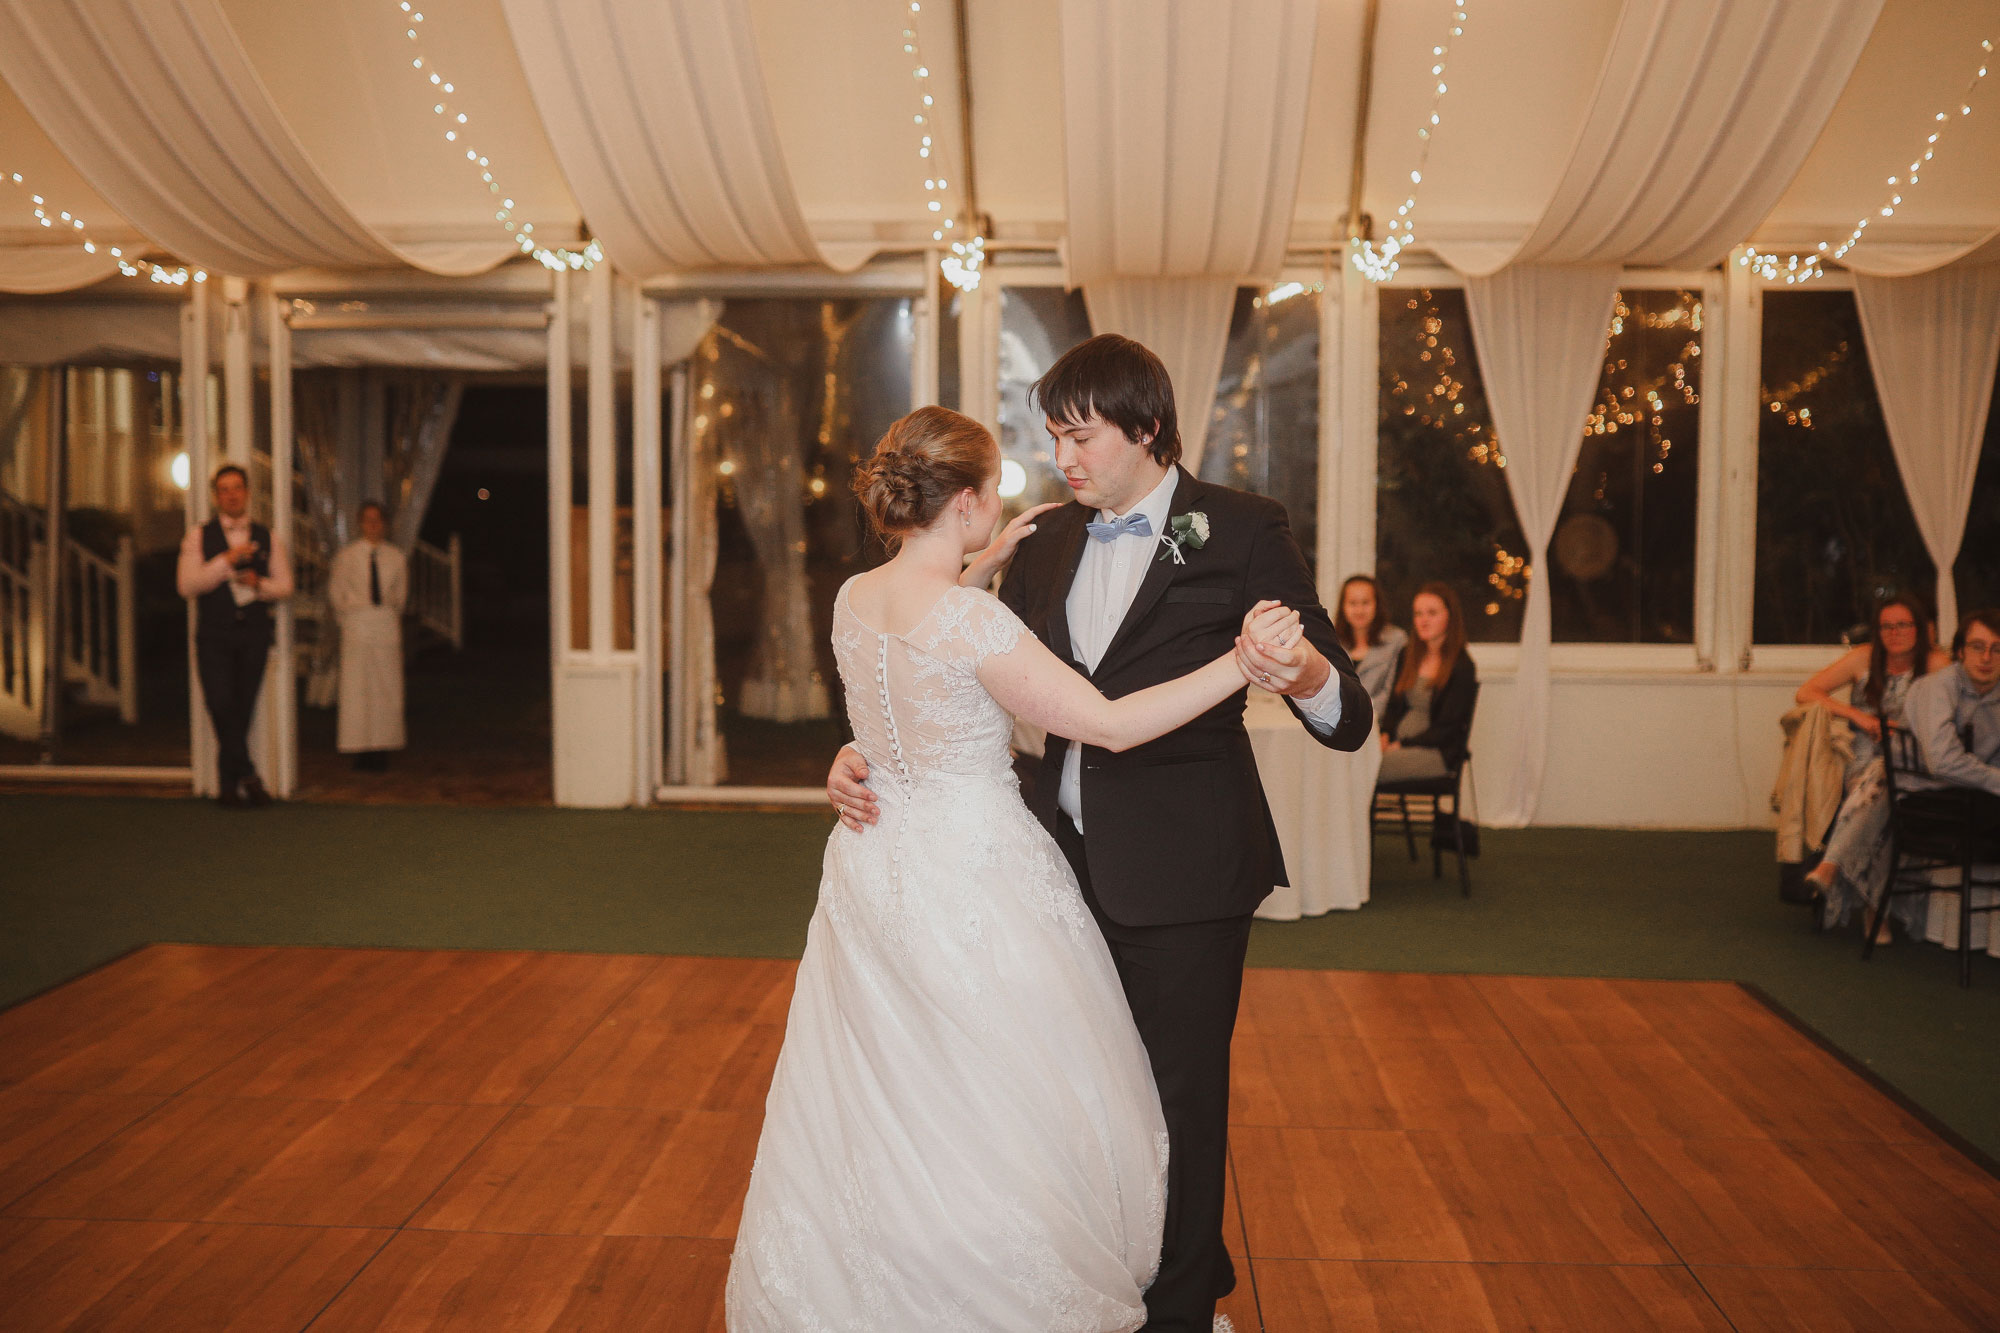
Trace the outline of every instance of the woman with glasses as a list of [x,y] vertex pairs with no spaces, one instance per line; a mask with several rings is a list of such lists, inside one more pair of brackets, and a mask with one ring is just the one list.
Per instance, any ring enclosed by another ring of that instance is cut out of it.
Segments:
[[[1928,611],[1912,596],[1898,594],[1877,605],[1870,642],[1855,647],[1807,681],[1796,694],[1797,703],[1821,705],[1850,724],[1854,735],[1853,756],[1845,775],[1845,792],[1820,863],[1804,881],[1821,901],[1826,925],[1844,923],[1858,905],[1871,908],[1887,877],[1886,844],[1887,813],[1882,758],[1882,725],[1903,726],[1905,701],[1912,681],[1949,663],[1948,655],[1934,645]],[[1889,922],[1885,919],[1876,944],[1888,944]],[[1914,897],[1898,903],[1920,913],[1924,908]],[[1844,685],[1848,691],[1845,703],[1832,696]],[[1905,921],[1906,930],[1922,923]]]

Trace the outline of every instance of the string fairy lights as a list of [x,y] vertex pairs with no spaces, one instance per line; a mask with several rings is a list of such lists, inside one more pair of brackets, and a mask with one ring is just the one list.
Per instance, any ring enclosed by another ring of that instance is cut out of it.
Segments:
[[1435,129],[1441,124],[1441,106],[1448,89],[1446,74],[1452,42],[1463,35],[1470,0],[1461,0],[1452,10],[1451,22],[1444,37],[1432,48],[1430,73],[1433,80],[1429,111],[1418,131],[1420,143],[1417,165],[1409,172],[1410,190],[1388,224],[1388,234],[1379,247],[1363,235],[1350,238],[1351,261],[1365,277],[1374,282],[1385,282],[1399,270],[1399,254],[1415,244],[1414,216]]
[[516,200],[506,195],[488,157],[470,144],[469,115],[455,104],[456,84],[444,77],[423,48],[421,34],[425,16],[412,0],[396,0],[398,9],[407,19],[405,35],[417,53],[410,62],[412,70],[426,79],[436,98],[431,111],[441,120],[445,141],[462,150],[466,161],[478,172],[489,193],[501,201],[493,217],[512,236],[523,254],[532,257],[549,269],[590,269],[604,257],[601,245],[593,238],[580,249],[544,245],[535,240],[533,223],[519,221],[515,216]]
[[[1826,260],[1840,260],[1862,240],[1871,220],[1890,217],[1904,201],[1903,192],[1919,184],[1920,174],[1932,160],[1945,128],[1955,120],[1949,110],[1936,111],[1919,156],[1912,160],[1906,172],[1889,175],[1885,182],[1889,192],[1884,203],[1861,217],[1847,236],[1836,245],[1822,240],[1812,253],[1780,255],[1747,248],[1738,258],[1738,263],[1768,281],[1782,280],[1789,285],[1807,282],[1823,273]],[[1987,59],[1994,49],[1991,37],[1980,41],[1981,59],[1958,99],[1957,119],[1971,115],[1973,94],[1988,73]]]
[[946,280],[959,290],[969,292],[978,288],[985,258],[985,236],[976,233],[968,239],[960,239],[955,217],[947,208],[948,181],[939,169],[933,131],[935,127],[935,99],[930,82],[931,72],[923,57],[919,32],[920,0],[909,0],[906,25],[902,30],[902,50],[913,62],[912,76],[917,88],[918,104],[912,119],[917,139],[917,154],[924,172],[925,211],[932,225],[932,241],[949,241],[949,252],[941,258],[940,269]]
[[96,254],[101,251],[117,261],[119,273],[127,277],[146,276],[153,282],[170,286],[184,286],[190,282],[206,282],[206,271],[181,265],[165,265],[126,255],[122,247],[100,245],[90,233],[83,219],[67,210],[55,209],[42,194],[33,192],[19,171],[0,171],[0,181],[29,190],[33,214],[40,226],[59,232],[71,238],[87,253]]

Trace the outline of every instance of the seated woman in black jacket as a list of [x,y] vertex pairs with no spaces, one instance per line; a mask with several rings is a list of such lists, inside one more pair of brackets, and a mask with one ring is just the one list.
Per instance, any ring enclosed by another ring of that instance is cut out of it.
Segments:
[[1466,638],[1459,599],[1453,590],[1440,582],[1424,584],[1412,599],[1413,641],[1404,648],[1381,727],[1384,752],[1378,782],[1446,776],[1467,749],[1475,696],[1476,668],[1465,647]]

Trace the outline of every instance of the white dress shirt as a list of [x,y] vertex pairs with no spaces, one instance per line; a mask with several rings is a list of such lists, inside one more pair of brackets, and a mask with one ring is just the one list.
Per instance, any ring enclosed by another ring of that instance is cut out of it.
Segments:
[[[1153,533],[1143,537],[1125,533],[1107,542],[1086,536],[1082,556],[1066,602],[1073,656],[1094,672],[1124,619],[1152,562],[1157,559],[1161,535],[1165,534],[1179,471],[1171,467],[1158,485],[1127,512],[1145,514]],[[1057,804],[1080,831],[1083,827],[1080,786],[1081,743],[1071,740],[1065,756]],[[1297,702],[1311,724],[1324,735],[1338,724],[1341,708],[1338,674],[1332,674],[1317,695]],[[1099,517],[1107,521],[1125,516],[1103,509]]]
[[[228,582],[232,596],[239,606],[258,600],[270,602],[283,600],[292,594],[294,586],[293,575],[284,543],[272,532],[268,560],[269,573],[254,591],[241,582],[232,582],[237,571],[230,561],[226,550],[207,560],[202,557],[203,525],[195,525],[185,534],[177,565],[177,590],[183,598],[197,598]],[[218,515],[227,547],[251,541],[252,521],[247,515],[237,519]]]

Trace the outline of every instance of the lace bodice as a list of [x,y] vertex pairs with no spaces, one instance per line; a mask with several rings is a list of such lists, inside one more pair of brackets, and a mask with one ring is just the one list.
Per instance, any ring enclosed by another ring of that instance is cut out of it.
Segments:
[[871,776],[912,782],[928,773],[981,774],[1007,771],[1012,718],[981,686],[976,673],[987,657],[1012,651],[1027,631],[1020,619],[994,596],[982,590],[956,587],[946,590],[918,624],[904,635],[882,633],[859,618],[848,603],[852,580],[840,590],[834,609],[833,642],[856,744],[870,764]]

